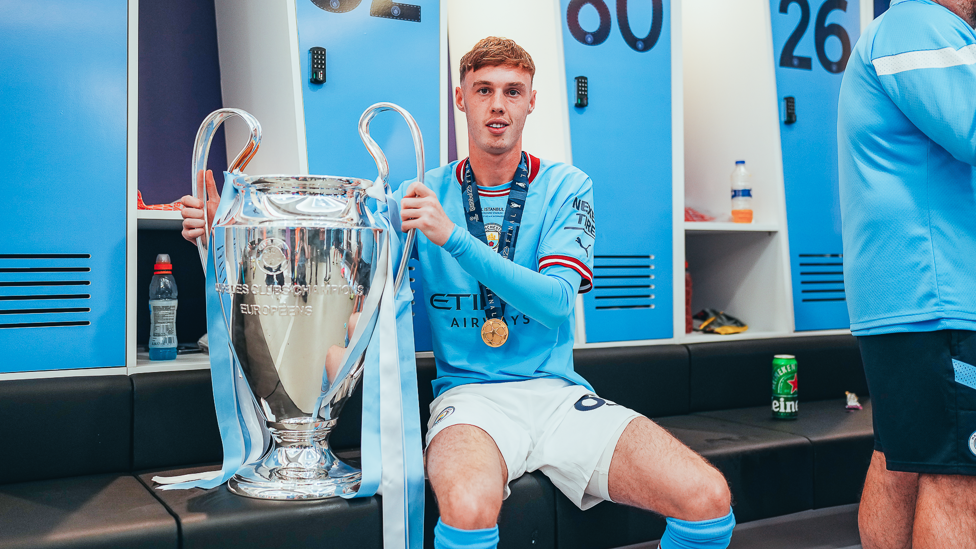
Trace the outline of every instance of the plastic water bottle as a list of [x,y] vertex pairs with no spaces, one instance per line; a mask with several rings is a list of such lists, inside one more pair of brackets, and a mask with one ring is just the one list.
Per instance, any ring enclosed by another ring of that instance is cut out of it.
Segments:
[[738,160],[734,169],[731,175],[731,182],[732,194],[731,205],[732,221],[736,223],[752,223],[753,219],[751,174],[747,171],[743,160]]
[[176,319],[178,290],[172,272],[172,266],[169,254],[159,254],[156,258],[153,275],[149,291],[149,301],[151,320],[149,344],[149,360],[174,360],[177,355]]

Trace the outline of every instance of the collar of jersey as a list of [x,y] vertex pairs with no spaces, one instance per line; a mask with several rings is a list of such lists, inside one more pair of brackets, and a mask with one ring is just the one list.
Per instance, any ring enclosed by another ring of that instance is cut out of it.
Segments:
[[508,182],[500,185],[492,186],[487,186],[477,185],[478,192],[479,196],[486,197],[494,197],[507,196],[510,192],[512,184],[512,180]]
[[[541,160],[533,155],[526,153],[529,161],[529,172],[528,181],[530,185],[539,173],[541,166]],[[465,166],[468,161],[468,157],[457,163],[455,170],[455,180],[460,187],[464,176],[464,170]],[[479,185],[479,195],[483,195],[483,189],[490,189],[493,187],[483,187]],[[495,189],[499,189],[503,186],[496,186]],[[511,182],[508,183],[509,187]]]

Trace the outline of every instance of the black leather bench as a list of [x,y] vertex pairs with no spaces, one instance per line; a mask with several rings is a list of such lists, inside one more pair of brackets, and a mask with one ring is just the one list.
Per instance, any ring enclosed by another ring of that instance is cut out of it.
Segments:
[[[321,543],[334,547],[381,547],[381,498],[311,502],[270,502],[237,497],[222,488],[211,490],[163,491],[154,489],[150,477],[216,468],[222,455],[207,370],[132,375],[0,382],[0,440],[9,441],[0,460],[0,547],[252,547]],[[767,340],[578,350],[576,368],[604,397],[633,408],[653,419],[718,467],[729,480],[739,523],[808,509],[857,502],[871,449],[870,399],[862,398],[865,411],[844,411],[844,390],[867,396],[855,338],[815,336]],[[516,480],[500,515],[501,548],[610,548],[653,540],[663,533],[664,520],[654,514],[606,502],[584,513],[563,497],[540,472]],[[772,421],[769,410],[770,365],[773,354],[794,353],[799,361],[801,417],[795,422]],[[359,442],[361,399],[354,394],[331,440],[338,454],[356,458]],[[425,432],[435,367],[430,358],[417,360],[422,420]],[[425,547],[433,547],[431,532],[439,514],[428,486],[425,520]]]
[[175,549],[179,547],[178,526],[175,520],[148,490],[131,475],[132,429],[133,424],[132,385],[128,377],[116,375],[8,381],[0,383],[0,522],[0,547],[7,549],[56,549],[118,548]]
[[[722,471],[730,485],[737,522],[741,523],[813,508],[857,502],[873,446],[870,407],[857,412],[846,412],[844,390],[868,396],[855,337],[847,336],[816,336],[672,346],[661,346],[580,350],[575,354],[576,368],[603,397],[633,408],[651,418]],[[605,549],[658,539],[664,531],[664,520],[650,513],[606,502],[584,513],[563,497],[557,499],[558,548]],[[771,361],[775,354],[794,354],[799,364],[800,420],[793,422],[770,419]]]

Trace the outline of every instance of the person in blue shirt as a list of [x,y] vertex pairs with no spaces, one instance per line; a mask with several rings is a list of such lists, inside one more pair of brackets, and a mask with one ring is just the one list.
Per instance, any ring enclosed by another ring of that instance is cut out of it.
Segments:
[[844,76],[839,99],[838,136],[840,190],[846,290],[853,334],[858,337],[872,400],[876,445],[862,495],[859,522],[864,548],[976,547],[976,30],[976,0],[893,0],[889,9],[869,26],[856,45]]
[[[441,515],[433,534],[435,548],[494,549],[499,541],[497,519],[510,482],[526,472],[540,470],[582,510],[607,500],[651,510],[669,518],[661,544],[662,549],[721,549],[728,546],[735,523],[728,486],[721,473],[659,426],[634,411],[599,397],[573,367],[576,295],[591,289],[596,224],[592,181],[574,166],[539,159],[522,150],[522,129],[537,100],[532,86],[535,66],[529,54],[512,40],[488,37],[460,59],[460,84],[455,91],[455,104],[467,117],[469,157],[425,173],[425,183],[405,182],[396,194],[405,231],[415,229],[437,368],[425,456],[426,469]],[[184,235],[189,240],[203,233],[202,202],[185,196]]]

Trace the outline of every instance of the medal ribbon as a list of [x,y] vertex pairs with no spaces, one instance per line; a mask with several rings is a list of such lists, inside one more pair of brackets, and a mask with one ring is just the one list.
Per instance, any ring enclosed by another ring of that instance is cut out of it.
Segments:
[[[498,251],[504,259],[513,260],[517,238],[528,190],[529,163],[527,155],[523,151],[520,163],[516,170],[508,197],[498,244]],[[479,195],[474,174],[469,161],[465,161],[464,177],[461,183],[468,231],[476,238],[487,245],[488,241],[484,226],[484,219]],[[493,319],[501,318],[504,313],[505,303],[483,284],[479,282],[482,301],[487,318]]]

